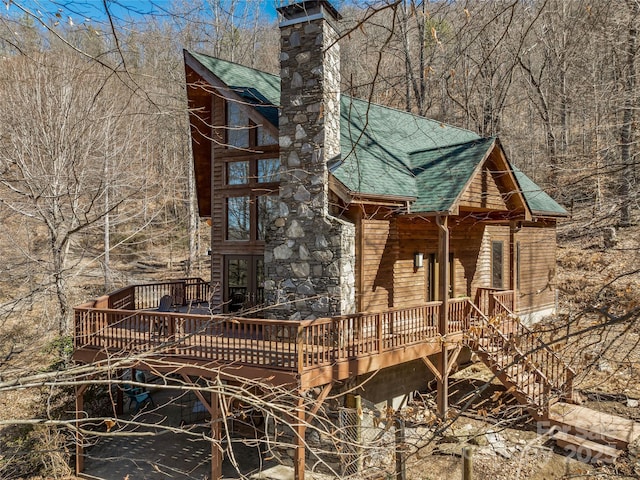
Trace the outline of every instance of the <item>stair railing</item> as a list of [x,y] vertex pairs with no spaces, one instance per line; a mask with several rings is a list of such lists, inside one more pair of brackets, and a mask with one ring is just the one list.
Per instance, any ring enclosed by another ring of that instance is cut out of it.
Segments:
[[508,312],[507,318],[512,320],[509,325],[510,330],[516,327],[512,334],[518,338],[527,340],[527,347],[521,349],[529,353],[537,356],[542,371],[549,380],[552,391],[562,397],[569,399],[573,398],[573,384],[576,373],[548,344],[541,339],[539,334],[530,329],[520,321],[518,317],[505,305],[496,297],[494,302],[500,307]]
[[[558,387],[544,371],[552,371],[541,367],[538,361],[531,358],[533,349],[528,349],[531,345],[527,342],[524,349],[520,341],[518,327],[521,323],[508,318],[509,326],[515,325],[515,332],[506,334],[499,328],[505,323],[505,318],[497,317],[489,319],[473,302],[469,302],[471,307],[477,314],[479,321],[472,324],[467,333],[471,349],[482,351],[494,364],[498,366],[500,371],[509,378],[509,381],[517,386],[530,404],[539,415],[544,415],[548,409],[551,396]],[[530,383],[524,384],[519,380],[533,373],[540,388],[536,391],[535,385]],[[498,347],[496,350],[490,347]]]

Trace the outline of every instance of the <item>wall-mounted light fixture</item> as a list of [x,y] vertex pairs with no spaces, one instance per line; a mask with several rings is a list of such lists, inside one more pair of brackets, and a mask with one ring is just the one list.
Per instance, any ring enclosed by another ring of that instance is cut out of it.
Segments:
[[423,264],[424,256],[422,252],[415,252],[414,255],[414,267],[415,269],[422,268]]

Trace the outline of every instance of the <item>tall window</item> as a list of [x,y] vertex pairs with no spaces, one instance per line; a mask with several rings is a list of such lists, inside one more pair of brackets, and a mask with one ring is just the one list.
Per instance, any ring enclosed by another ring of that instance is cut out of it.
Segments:
[[515,264],[516,286],[516,290],[520,290],[520,273],[521,257],[521,253],[520,242],[516,242],[515,247]]
[[251,236],[250,233],[251,231],[250,196],[239,196],[237,197],[229,197],[227,200],[227,233],[226,240],[239,241],[250,240]]
[[226,163],[226,178],[227,184],[232,185],[243,185],[249,183],[249,176],[250,162],[245,160],[246,161],[234,161]]
[[249,117],[240,106],[240,104],[232,101],[227,101],[227,126],[228,124],[227,141],[228,145],[243,148],[248,148],[250,143],[249,135],[250,131],[249,126]]
[[280,180],[280,158],[268,158],[266,159],[257,159],[257,182],[262,183],[275,182]]
[[503,288],[503,264],[504,266],[503,257],[503,241],[492,241],[491,246],[491,257],[492,279],[492,288]]
[[[426,279],[426,301],[432,301],[439,300],[440,294],[440,274],[438,257],[436,253],[431,253],[426,258],[426,263],[427,263],[425,271]],[[454,275],[455,271],[454,254],[452,251],[449,256],[449,262],[448,266],[449,270],[449,298],[454,298],[455,294],[455,280]]]
[[235,101],[226,101],[227,132],[227,143],[230,147],[249,148],[259,146],[275,145],[278,141],[277,137],[272,134],[269,129],[261,125],[256,125],[249,117],[240,103]]

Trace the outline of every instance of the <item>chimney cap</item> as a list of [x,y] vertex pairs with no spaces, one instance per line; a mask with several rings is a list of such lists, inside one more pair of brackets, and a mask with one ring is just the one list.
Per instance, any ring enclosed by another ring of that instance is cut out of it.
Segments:
[[285,26],[282,24],[290,24],[297,23],[323,17],[327,18],[324,14],[325,12],[329,14],[328,20],[340,20],[342,17],[332,4],[326,0],[302,0],[285,6],[277,7],[277,11],[282,15],[283,19],[280,26]]

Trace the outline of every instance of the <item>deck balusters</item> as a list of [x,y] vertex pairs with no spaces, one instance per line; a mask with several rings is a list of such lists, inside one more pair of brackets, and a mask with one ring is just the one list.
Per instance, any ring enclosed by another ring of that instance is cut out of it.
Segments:
[[[382,312],[356,314],[310,321],[297,321],[239,318],[172,312],[160,312],[156,311],[161,297],[175,291],[178,284],[184,298],[180,300],[187,305],[208,297],[210,287],[203,281],[195,278],[177,281],[139,285],[123,288],[99,301],[76,308],[76,345],[125,352],[130,348],[137,351],[172,347],[166,352],[200,360],[216,360],[243,365],[261,365],[276,369],[300,370],[331,365],[336,361],[378,354],[430,341],[438,336],[438,320],[441,301],[403,308],[395,308]],[[471,315],[467,298],[449,299],[449,333],[458,335],[469,328]],[[118,309],[109,309],[109,305],[119,305]],[[155,329],[155,322],[165,327]]]

